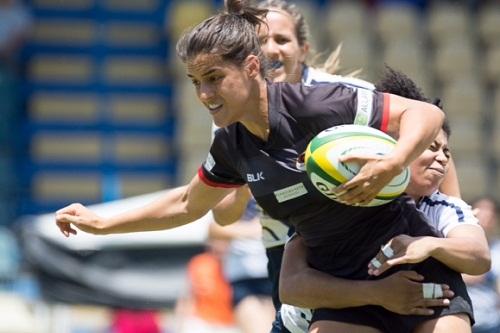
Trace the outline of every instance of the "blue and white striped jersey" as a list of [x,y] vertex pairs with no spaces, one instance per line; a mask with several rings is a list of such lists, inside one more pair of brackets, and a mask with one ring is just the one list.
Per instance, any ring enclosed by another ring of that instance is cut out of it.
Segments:
[[431,195],[423,198],[416,204],[418,209],[425,214],[430,224],[434,227],[441,237],[446,237],[451,230],[457,226],[467,224],[480,226],[477,218],[473,215],[471,206],[459,198],[451,197],[437,191]]

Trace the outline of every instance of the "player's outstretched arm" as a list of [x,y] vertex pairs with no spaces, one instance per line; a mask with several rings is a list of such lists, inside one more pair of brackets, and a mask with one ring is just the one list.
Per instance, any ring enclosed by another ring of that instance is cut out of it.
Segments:
[[80,204],[73,204],[56,211],[56,223],[62,233],[67,237],[71,234],[76,234],[77,229],[94,234],[102,234],[124,233],[144,231],[151,231],[174,228],[196,220],[202,217],[224,197],[229,193],[230,189],[208,186],[196,175],[188,185],[176,188],[167,192],[160,198],[140,208],[131,210],[111,217],[100,217],[87,208]]
[[449,305],[449,298],[454,295],[447,285],[441,285],[442,291],[442,298],[424,298],[423,287],[423,282],[424,277],[413,271],[401,271],[379,280],[363,281],[348,280],[332,276],[309,267],[306,260],[307,250],[300,237],[294,237],[287,243],[283,259],[279,284],[280,298],[283,303],[308,308],[342,308],[369,305],[379,305],[393,312],[403,314],[430,315],[433,311],[430,307]]

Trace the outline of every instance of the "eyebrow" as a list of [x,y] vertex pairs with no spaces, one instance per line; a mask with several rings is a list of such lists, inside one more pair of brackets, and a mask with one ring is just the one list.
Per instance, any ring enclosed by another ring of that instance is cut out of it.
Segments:
[[[211,69],[201,75],[203,77],[207,76],[215,72],[218,69]],[[193,76],[192,75],[188,73],[187,75],[189,78],[193,78]]]

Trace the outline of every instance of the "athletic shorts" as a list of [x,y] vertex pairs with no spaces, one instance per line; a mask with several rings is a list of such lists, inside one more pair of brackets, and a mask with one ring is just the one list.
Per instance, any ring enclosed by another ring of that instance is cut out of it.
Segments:
[[280,310],[276,311],[276,314],[274,322],[272,323],[272,327],[270,333],[291,333],[284,325],[283,321],[282,320]]
[[313,311],[313,315],[312,322],[323,320],[343,322],[373,327],[385,332],[395,332],[408,333],[413,332],[418,325],[427,320],[453,314],[464,314],[468,315],[472,325],[474,322],[472,304],[463,281],[460,274],[456,272],[434,259],[431,258],[419,264],[411,265],[407,268],[418,272],[425,277],[425,282],[444,283],[448,284],[455,294],[451,301],[449,307],[438,307],[434,308],[434,314],[430,316],[402,315],[396,314],[378,306],[367,306],[338,309],[317,309]]
[[433,316],[406,316],[395,314],[377,306],[369,306],[340,309],[319,309],[314,311],[312,321],[328,320],[352,323],[374,327],[385,332],[412,332],[417,325],[426,320],[452,314],[464,313],[470,317],[471,323],[474,322],[471,302],[464,282],[460,274],[434,259],[430,258],[421,263],[410,265],[399,265],[394,267],[378,277],[368,276],[367,269],[368,263],[378,252],[381,246],[397,235],[406,234],[413,236],[436,236],[435,232],[426,221],[422,214],[414,208],[403,206],[399,221],[387,223],[384,230],[379,229],[363,235],[354,235],[366,241],[348,253],[343,255],[332,255],[341,246],[349,245],[349,239],[344,240],[346,244],[332,242],[319,248],[310,249],[308,260],[312,267],[341,278],[360,280],[369,280],[382,278],[397,271],[404,270],[415,270],[425,278],[425,282],[442,283],[448,284],[455,294],[449,307],[444,308],[440,307],[436,308]]
[[268,260],[268,264],[267,266],[268,270],[269,278],[272,284],[272,296],[273,304],[276,310],[279,310],[281,306],[281,303],[279,299],[279,283],[280,271],[284,250],[284,245],[281,245],[265,249]]
[[233,301],[233,306],[237,306],[243,299],[250,296],[272,297],[272,285],[271,281],[267,278],[249,278],[251,279],[236,280],[238,281],[230,282],[233,290],[233,296],[232,303]]

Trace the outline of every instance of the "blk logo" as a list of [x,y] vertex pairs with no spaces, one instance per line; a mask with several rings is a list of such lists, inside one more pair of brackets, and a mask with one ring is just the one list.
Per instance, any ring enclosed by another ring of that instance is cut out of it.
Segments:
[[255,174],[247,174],[247,180],[249,183],[252,182],[257,182],[262,180],[266,180],[265,179],[263,175],[263,172],[259,172]]

